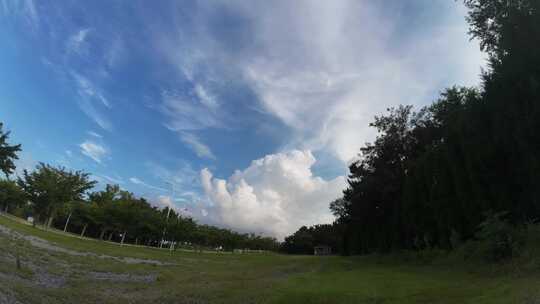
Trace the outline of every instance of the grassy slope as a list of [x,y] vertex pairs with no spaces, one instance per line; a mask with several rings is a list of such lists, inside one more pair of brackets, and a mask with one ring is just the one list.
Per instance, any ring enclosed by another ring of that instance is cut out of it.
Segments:
[[[28,235],[34,235],[69,249],[108,255],[158,260],[177,264],[173,266],[155,266],[144,264],[130,264],[93,257],[82,257],[44,251],[18,241],[22,253],[23,269],[17,271],[13,262],[5,258],[0,261],[0,293],[11,294],[24,303],[132,303],[136,302],[183,303],[423,303],[535,303],[533,293],[540,289],[540,276],[532,274],[521,276],[497,274],[473,273],[441,266],[402,266],[392,263],[377,263],[376,258],[366,257],[360,258],[292,256],[272,254],[228,254],[177,252],[147,248],[124,247],[104,242],[84,240],[40,230],[0,217],[0,225],[6,226]],[[121,282],[113,280],[98,280],[88,275],[93,272],[140,275],[152,274],[158,278],[153,282]],[[59,286],[45,287],[35,283],[35,277],[44,277],[49,278],[64,278],[65,282]],[[10,241],[4,235],[0,240],[0,251],[9,257],[14,255],[15,243]]]

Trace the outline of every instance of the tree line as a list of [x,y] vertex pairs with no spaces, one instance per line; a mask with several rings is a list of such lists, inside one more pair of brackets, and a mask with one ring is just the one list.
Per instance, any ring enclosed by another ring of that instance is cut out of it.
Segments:
[[55,227],[62,230],[80,234],[81,237],[89,237],[105,240],[149,246],[177,248],[179,246],[195,249],[208,248],[222,250],[244,249],[261,250],[275,250],[279,247],[276,239],[252,234],[242,234],[230,230],[196,223],[192,218],[184,216],[169,207],[161,209],[151,205],[145,198],[136,196],[132,193],[121,189],[118,185],[106,185],[105,189],[98,191],[91,191],[96,184],[87,172],[70,170],[41,163],[33,171],[23,170],[21,175],[11,181],[10,176],[14,173],[17,154],[21,149],[21,145],[12,145],[8,144],[9,132],[3,132],[0,122],[0,168],[6,178],[0,180],[0,206],[3,211],[24,218],[32,217],[34,225],[40,224],[47,228]]
[[481,75],[482,82],[480,88],[452,87],[444,90],[437,101],[416,111],[410,105],[391,108],[383,115],[377,116],[371,124],[378,132],[375,140],[361,148],[357,160],[349,166],[348,185],[341,198],[331,203],[330,208],[337,218],[332,227],[336,237],[325,240],[319,237],[323,226],[304,227],[286,239],[287,248],[308,248],[304,243],[329,242],[344,254],[353,254],[429,248],[453,249],[458,242],[474,239],[482,225],[492,214],[503,215],[505,221],[515,226],[540,220],[540,0],[465,0],[471,37],[479,40],[481,48],[488,56],[488,65]]

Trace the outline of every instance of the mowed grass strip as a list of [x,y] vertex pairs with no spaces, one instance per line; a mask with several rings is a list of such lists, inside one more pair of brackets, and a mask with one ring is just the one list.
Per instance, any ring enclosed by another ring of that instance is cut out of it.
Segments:
[[[290,256],[270,253],[258,254],[203,253],[161,250],[153,248],[121,246],[106,242],[82,239],[31,227],[0,216],[0,225],[10,228],[23,234],[35,236],[67,249],[103,255],[162,261],[173,265],[129,264],[111,259],[92,256],[75,256],[32,247],[26,243],[21,245],[24,271],[18,271],[9,258],[0,260],[2,286],[0,293],[8,293],[23,303],[183,303],[525,303],[540,303],[537,293],[540,289],[540,276],[533,274],[522,276],[512,274],[473,272],[466,271],[459,267],[424,265],[401,265],[397,263],[380,263],[375,257],[332,257]],[[63,279],[62,284],[53,287],[38,285],[37,276]],[[12,242],[1,242],[0,249],[8,256],[13,250]],[[151,277],[150,281],[127,280],[122,278],[140,278]]]

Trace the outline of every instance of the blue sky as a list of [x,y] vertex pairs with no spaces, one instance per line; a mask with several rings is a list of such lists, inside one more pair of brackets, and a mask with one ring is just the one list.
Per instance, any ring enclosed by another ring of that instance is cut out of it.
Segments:
[[444,88],[455,84],[476,86],[484,56],[475,41],[469,42],[463,7],[458,2],[442,0],[373,1],[64,1],[0,0],[0,118],[12,132],[12,141],[24,144],[19,168],[31,168],[39,161],[91,172],[100,185],[115,183],[162,206],[170,205],[205,223],[281,237],[304,225],[333,221],[327,206],[345,187],[346,167],[364,143],[373,139],[375,133],[367,127],[373,116],[394,105],[403,104],[426,105]]

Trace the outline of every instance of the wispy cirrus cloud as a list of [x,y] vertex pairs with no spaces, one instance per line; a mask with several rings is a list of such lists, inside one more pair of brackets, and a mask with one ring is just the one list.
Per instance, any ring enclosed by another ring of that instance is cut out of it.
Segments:
[[162,92],[162,100],[161,111],[168,117],[168,121],[164,124],[166,128],[177,133],[181,141],[194,152],[199,158],[213,159],[217,159],[208,145],[204,143],[199,137],[193,133],[187,131],[192,131],[223,127],[223,123],[218,110],[219,106],[216,96],[212,95],[202,84],[197,84],[188,92],[183,94],[166,91]]
[[99,126],[103,129],[108,131],[112,131],[112,124],[103,112],[102,108],[110,109],[111,105],[108,100],[104,95],[101,89],[87,78],[76,72],[72,71],[71,73],[79,96],[80,97],[78,101],[81,110]]
[[110,109],[111,105],[107,98],[104,97],[103,91],[87,78],[76,72],[72,72],[72,75],[76,83],[78,90],[79,96],[94,99],[100,102],[101,104]]
[[125,183],[123,179],[122,178],[115,175],[115,177],[112,177],[108,175],[102,174],[93,174],[92,177],[100,183],[104,185],[105,184],[113,184],[122,185]]
[[174,193],[173,202],[183,202],[196,203],[200,201],[202,196],[202,192],[199,175],[199,172],[193,169],[190,163],[183,161],[179,162],[173,167],[164,166],[152,161],[150,161],[145,164],[149,172],[156,178],[160,180],[165,184],[166,184],[169,192]]
[[82,154],[90,158],[96,162],[101,163],[104,157],[106,157],[109,153],[108,149],[104,146],[90,140],[85,141],[79,145]]
[[162,94],[162,104],[160,108],[162,113],[163,113],[168,117],[168,121],[165,125],[170,131],[182,131],[197,130],[220,126],[220,121],[214,107],[206,100],[202,101],[195,95],[193,91],[185,92],[163,91]]
[[[462,4],[453,2],[435,3],[429,7],[433,13],[421,17],[423,26],[411,22],[412,18],[402,15],[402,11],[414,7],[414,3],[343,0],[339,1],[280,1],[251,3],[219,1],[215,3],[201,3],[196,7],[197,17],[194,25],[186,29],[179,25],[174,31],[157,33],[157,43],[164,56],[177,68],[178,73],[196,83],[242,82],[255,93],[254,106],[283,122],[291,131],[284,149],[298,148],[329,152],[344,163],[355,156],[361,146],[374,137],[374,133],[368,125],[374,115],[384,112],[386,108],[400,103],[422,105],[431,102],[439,90],[458,82],[465,85],[479,84],[480,67],[484,57],[476,42],[469,42]],[[200,113],[180,102],[174,116],[178,118],[175,129],[193,129],[194,124],[200,128],[216,126],[218,120],[207,107],[200,107],[206,110]],[[226,33],[212,21],[224,11],[232,23],[228,25]],[[185,120],[182,113],[189,113],[191,118]],[[228,105],[219,104],[220,109],[226,109]]]
[[91,136],[99,139],[103,138],[104,137],[100,134],[96,132],[92,131],[87,131],[87,134]]
[[215,155],[214,155],[209,147],[205,144],[195,135],[191,133],[184,132],[180,132],[179,134],[180,140],[184,143],[191,149],[195,152],[198,157],[212,159],[216,159]]
[[160,187],[154,186],[147,183],[136,177],[130,177],[129,180],[131,183],[136,185],[143,186],[150,189],[159,191],[166,192],[167,190],[167,189]]
[[21,17],[25,21],[26,25],[32,29],[32,31],[36,31],[38,29],[40,22],[40,17],[35,2],[31,0],[11,1],[9,0],[0,0],[0,10],[6,18],[13,17]]
[[91,31],[91,29],[89,28],[83,28],[85,29],[81,29],[74,34],[69,37],[66,44],[66,50],[68,54],[72,54],[83,55],[86,51],[86,41],[87,37]]

